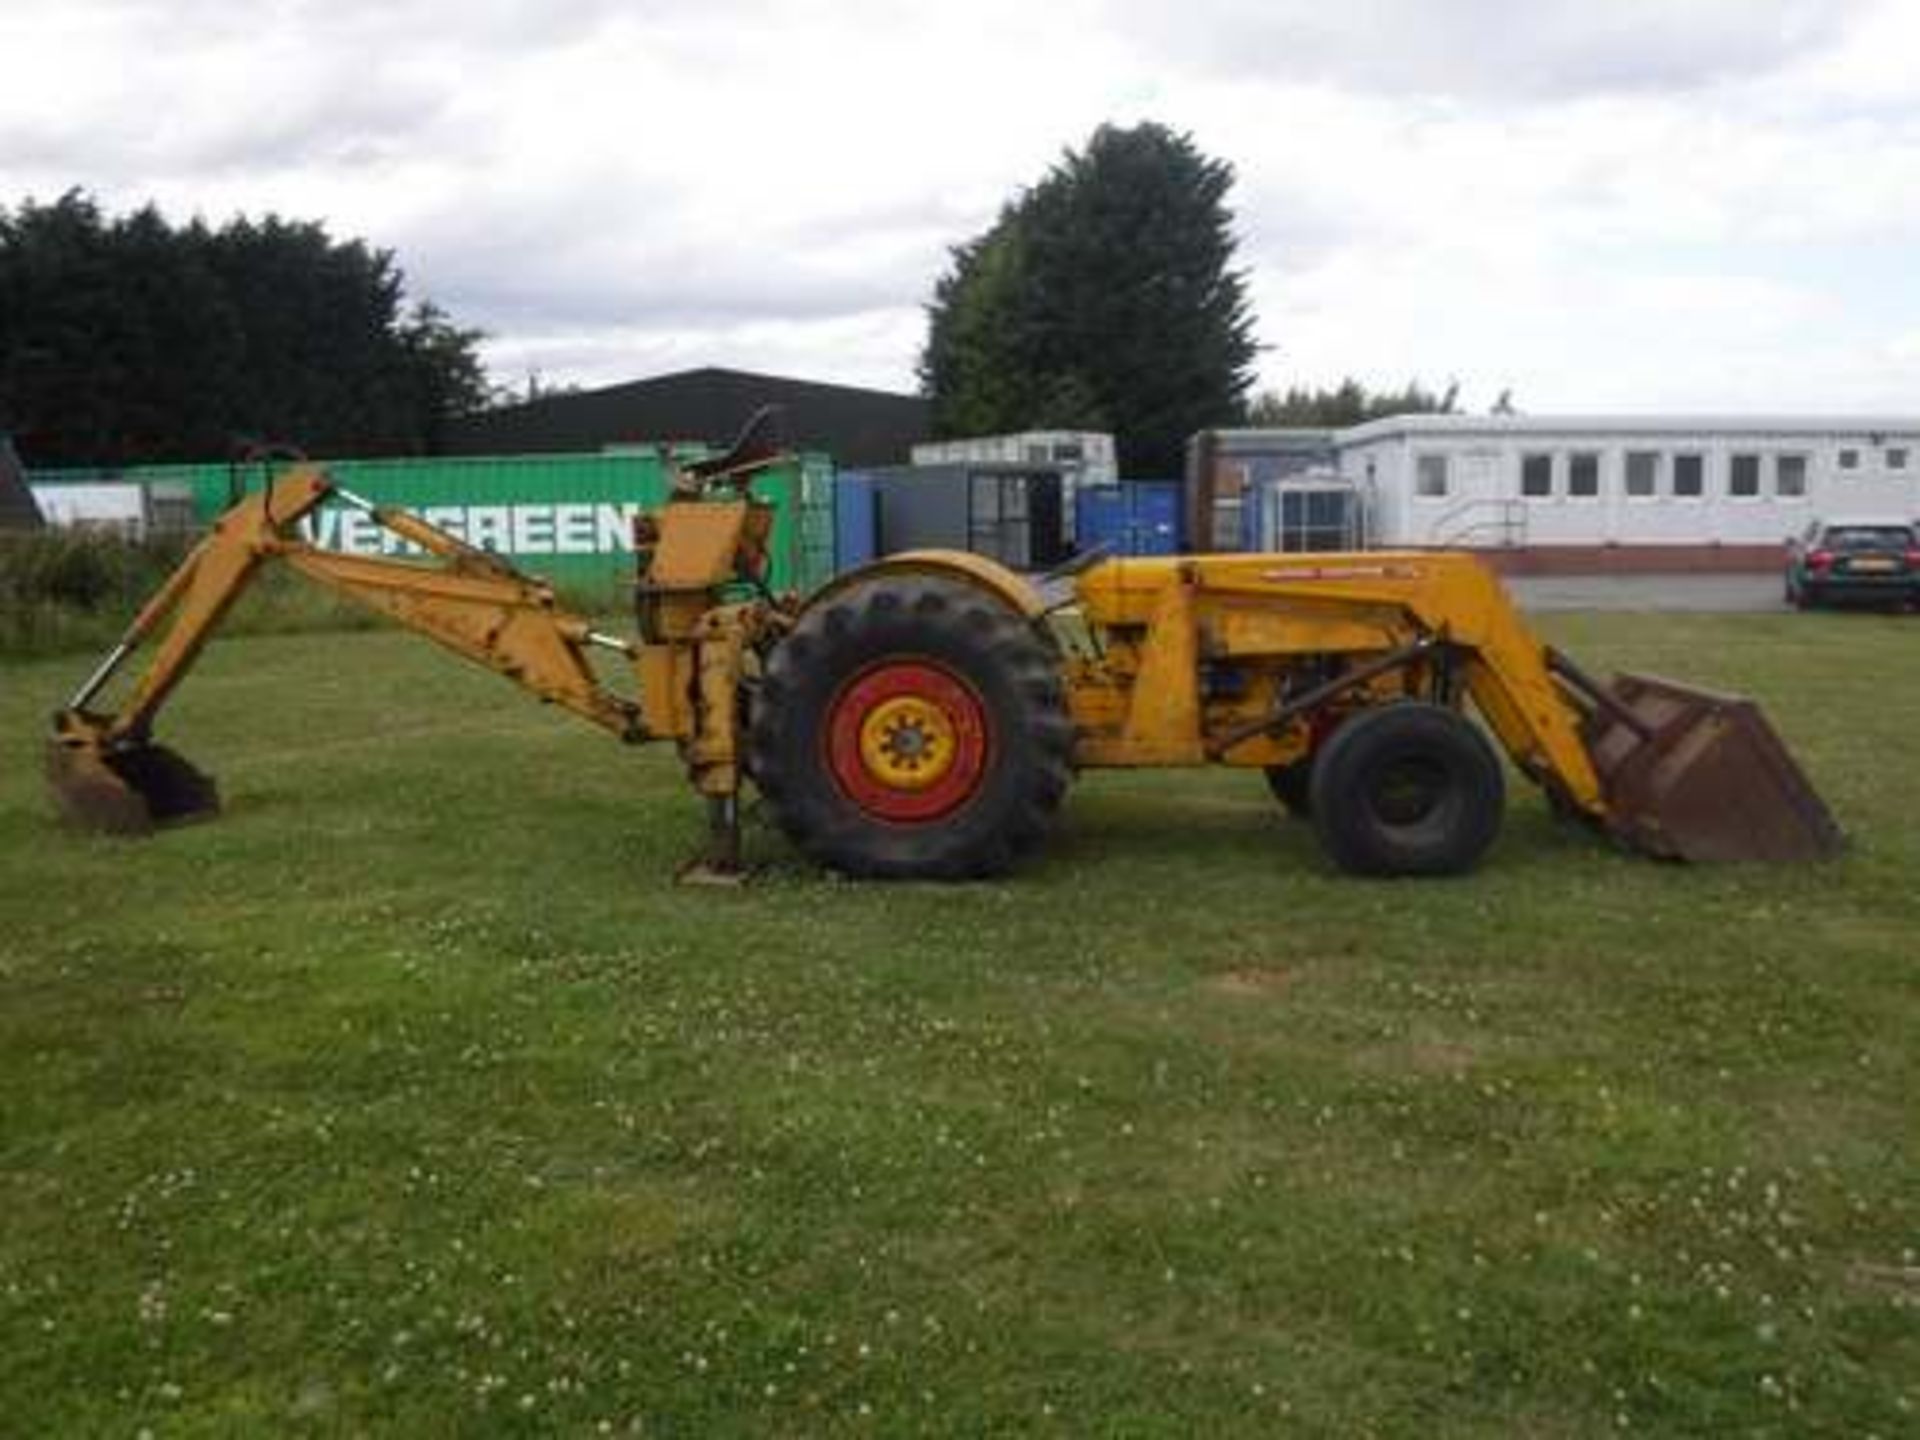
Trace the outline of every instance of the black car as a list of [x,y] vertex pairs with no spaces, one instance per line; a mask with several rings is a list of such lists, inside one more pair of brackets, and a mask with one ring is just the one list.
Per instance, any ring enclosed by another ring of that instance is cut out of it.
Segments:
[[1856,602],[1898,606],[1920,603],[1920,534],[1914,524],[1896,520],[1865,519],[1815,521],[1804,532],[1788,541],[1785,593],[1787,601],[1802,610],[1826,603]]

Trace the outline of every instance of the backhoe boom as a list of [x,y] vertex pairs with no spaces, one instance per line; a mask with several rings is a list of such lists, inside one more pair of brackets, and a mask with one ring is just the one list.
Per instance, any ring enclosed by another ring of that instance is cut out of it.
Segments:
[[[215,805],[211,781],[150,739],[155,718],[229,610],[264,566],[280,561],[309,579],[357,601],[628,741],[648,739],[638,702],[612,692],[595,675],[584,653],[591,645],[613,649],[632,659],[639,647],[599,632],[559,606],[550,586],[408,513],[371,504],[331,483],[318,468],[301,466],[225,513],[136,617],[121,640],[55,718],[53,761],[61,797],[95,824],[122,831],[203,813]],[[429,557],[423,561],[345,555],[319,549],[299,537],[299,522],[331,497],[355,506]],[[158,632],[152,656],[120,705],[103,714],[90,708],[120,667]]]

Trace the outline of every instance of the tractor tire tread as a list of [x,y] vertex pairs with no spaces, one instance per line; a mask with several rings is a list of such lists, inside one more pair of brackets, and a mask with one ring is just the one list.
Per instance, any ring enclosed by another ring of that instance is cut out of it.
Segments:
[[[956,880],[1000,875],[1040,845],[1070,784],[1073,734],[1055,654],[1027,620],[960,581],[880,578],[858,585],[808,611],[770,654],[749,723],[746,763],[779,828],[810,858],[855,877]],[[923,825],[895,826],[862,814],[840,791],[822,761],[819,736],[833,698],[848,678],[889,654],[931,656],[966,679],[987,710],[997,751],[981,789],[953,814]]]

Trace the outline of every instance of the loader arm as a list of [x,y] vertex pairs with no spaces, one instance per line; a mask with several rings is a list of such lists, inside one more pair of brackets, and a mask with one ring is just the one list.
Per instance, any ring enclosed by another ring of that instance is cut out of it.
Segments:
[[1475,705],[1516,766],[1580,812],[1601,820],[1607,812],[1602,785],[1581,734],[1584,714],[1555,680],[1546,649],[1493,575],[1475,560],[1448,555],[1380,558],[1377,573],[1307,579],[1309,593],[1337,595],[1353,603],[1400,606],[1422,634],[1465,657],[1464,679]]
[[[647,739],[639,704],[605,688],[584,653],[592,645],[616,650],[633,659],[637,646],[598,632],[557,604],[551,587],[404,511],[374,505],[332,484],[318,468],[301,466],[226,512],[137,615],[119,642],[55,717],[50,769],[65,809],[96,828],[135,830],[215,809],[211,781],[150,738],[154,719],[230,609],[262,567],[276,561],[399,622],[627,741]],[[426,553],[426,561],[354,556],[320,550],[299,537],[298,523],[331,496],[363,509],[381,526]],[[150,659],[118,705],[104,712],[90,708],[126,660],[158,634]]]
[[[1096,764],[1193,763],[1201,756],[1234,764],[1238,745],[1294,726],[1327,701],[1378,703],[1391,689],[1367,699],[1359,686],[1438,663],[1457,679],[1515,766],[1546,790],[1561,810],[1582,816],[1644,854],[1698,860],[1815,858],[1836,853],[1844,841],[1839,828],[1778,736],[1751,701],[1645,676],[1621,676],[1604,685],[1540,642],[1493,573],[1467,553],[1407,552],[1231,556],[1107,561],[1078,577],[1080,607],[1097,626],[1119,626],[1141,636],[1139,669],[1119,736],[1083,739],[1080,760]],[[1338,661],[1335,676],[1317,689],[1204,734],[1195,661],[1208,658],[1314,656]]]
[[[1079,596],[1097,619],[1146,622],[1150,636],[1142,682],[1133,688],[1147,702],[1164,708],[1195,660],[1168,642],[1204,623],[1203,616],[1247,615],[1275,617],[1275,633],[1308,650],[1350,647],[1357,663],[1379,656],[1409,658],[1443,647],[1458,660],[1467,689],[1500,743],[1520,768],[1589,816],[1604,814],[1602,788],[1581,736],[1582,713],[1553,679],[1545,650],[1492,574],[1470,557],[1454,554],[1377,552],[1351,555],[1210,556],[1185,562],[1127,560],[1104,562],[1079,579]],[[1216,757],[1265,728],[1257,719],[1225,736],[1209,736],[1207,750]],[[1189,696],[1186,708],[1198,719],[1198,696]]]

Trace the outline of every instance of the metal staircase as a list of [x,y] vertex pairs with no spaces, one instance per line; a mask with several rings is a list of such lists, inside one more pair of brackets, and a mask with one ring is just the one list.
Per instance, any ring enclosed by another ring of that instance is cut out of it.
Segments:
[[1520,500],[1512,498],[1479,498],[1462,502],[1442,515],[1431,528],[1431,544],[1438,548],[1516,548],[1526,544],[1527,508]]

